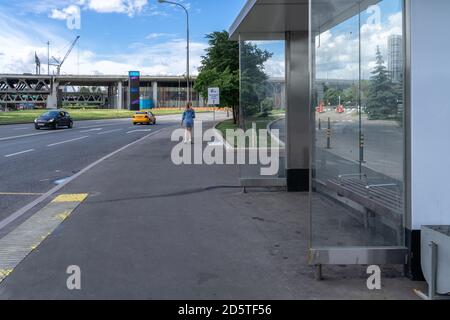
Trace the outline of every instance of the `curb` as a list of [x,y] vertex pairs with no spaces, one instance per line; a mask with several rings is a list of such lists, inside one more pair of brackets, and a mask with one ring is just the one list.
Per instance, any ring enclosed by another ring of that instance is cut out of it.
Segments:
[[235,148],[229,144],[229,142],[224,139],[220,131],[215,127],[214,128],[214,133],[216,138],[225,146],[226,150],[233,151],[235,150]]
[[270,135],[281,147],[285,147],[285,142],[283,142],[276,136],[272,133],[272,129],[271,128],[273,124],[281,120],[284,120],[285,118],[286,117],[274,120],[267,125],[266,129],[267,131]]

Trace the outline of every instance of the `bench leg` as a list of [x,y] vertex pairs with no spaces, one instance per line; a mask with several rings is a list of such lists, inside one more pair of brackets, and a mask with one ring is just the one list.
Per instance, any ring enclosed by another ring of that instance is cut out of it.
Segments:
[[375,217],[375,213],[374,212],[370,210],[365,208],[364,211],[364,227],[367,229],[371,228],[375,226],[375,220],[374,222]]
[[405,232],[403,228],[398,228],[396,234],[397,232],[397,242],[398,244],[402,244],[403,242],[403,245],[405,241],[404,238],[404,232]]
[[364,228],[367,229],[369,228],[369,224],[370,214],[369,210],[365,208],[364,211]]
[[323,280],[322,271],[322,264],[321,266],[320,264],[315,266],[315,280],[317,281],[321,281]]

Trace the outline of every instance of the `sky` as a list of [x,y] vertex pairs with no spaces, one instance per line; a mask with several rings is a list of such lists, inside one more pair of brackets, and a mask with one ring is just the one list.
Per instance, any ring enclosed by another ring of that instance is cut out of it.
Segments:
[[[183,75],[186,71],[186,17],[181,8],[166,4],[160,4],[155,0],[0,0],[0,73],[35,73],[34,55],[36,51],[42,63],[41,72],[47,74],[47,41],[50,41],[50,54],[58,59],[62,58],[77,35],[82,37],[61,69],[61,74],[125,74],[130,70],[140,70],[143,74],[160,75]],[[204,34],[228,29],[247,0],[178,0],[188,8],[190,15],[191,37],[191,73],[196,74],[207,44]]]
[[[388,55],[388,40],[391,35],[402,35],[403,29],[402,0],[384,0],[372,9],[364,10],[359,18],[358,14],[333,28],[320,34],[320,41],[316,38],[316,77],[319,79],[332,79],[355,80],[359,79],[360,64],[361,66],[361,79],[369,79],[376,63],[376,53],[378,47],[383,56],[385,64],[387,67]],[[361,52],[359,49],[359,36],[361,36]]]
[[[36,51],[42,63],[42,73],[47,73],[47,40],[51,43],[50,54],[58,59],[62,58],[77,35],[82,37],[63,66],[61,74],[126,74],[131,70],[138,70],[147,75],[183,75],[186,71],[186,22],[184,12],[178,7],[166,4],[159,4],[157,0],[0,0],[0,73],[35,73],[34,55]],[[321,33],[320,40],[320,47],[316,48],[317,58],[317,77],[323,79],[357,79],[359,74],[358,24],[358,15],[331,29]],[[228,30],[247,0],[177,0],[185,5],[190,12],[191,40],[191,74],[197,74],[201,59],[207,46],[205,35],[215,31]],[[363,78],[368,78],[375,62],[375,53],[378,45],[387,61],[387,39],[391,34],[402,34],[402,25],[401,0],[383,0],[377,7],[377,11],[364,11],[361,15],[362,56],[361,57]],[[258,46],[275,54],[266,64],[266,72],[271,76],[283,76],[285,71],[284,42],[276,42],[258,41]],[[375,12],[378,19],[372,19]]]

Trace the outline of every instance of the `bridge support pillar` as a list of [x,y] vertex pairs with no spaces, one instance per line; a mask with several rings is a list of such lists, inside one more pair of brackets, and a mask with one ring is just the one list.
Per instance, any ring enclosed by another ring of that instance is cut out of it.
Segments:
[[155,80],[152,84],[153,92],[153,100],[154,106],[155,108],[159,107],[158,102],[158,84]]
[[52,78],[51,83],[51,93],[48,95],[47,99],[46,108],[49,109],[57,109],[58,107],[58,101],[59,83],[57,82],[55,82],[54,78]]
[[115,108],[116,101],[115,103],[114,99],[115,97],[114,87],[113,85],[109,85],[107,91],[107,98],[106,107],[109,109]]
[[117,83],[117,101],[116,108],[119,109],[123,109],[123,84],[121,81]]

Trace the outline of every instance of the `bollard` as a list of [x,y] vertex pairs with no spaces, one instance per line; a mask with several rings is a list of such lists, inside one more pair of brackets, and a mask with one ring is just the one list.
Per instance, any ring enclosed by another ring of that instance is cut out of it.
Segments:
[[327,136],[327,149],[331,149],[331,121],[329,117],[328,119],[328,126],[326,134]]
[[364,134],[361,133],[360,136],[360,162],[363,163],[364,161],[364,149],[365,139]]
[[320,132],[321,129],[321,120],[319,117],[319,123],[318,128]]

